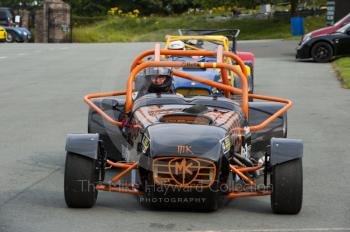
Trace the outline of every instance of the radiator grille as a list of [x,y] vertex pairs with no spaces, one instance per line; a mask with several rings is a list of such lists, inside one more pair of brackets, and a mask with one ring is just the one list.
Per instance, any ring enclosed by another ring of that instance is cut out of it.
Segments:
[[197,187],[206,188],[212,185],[215,180],[216,172],[216,167],[214,163],[210,161],[203,159],[199,158],[183,157],[163,157],[157,158],[153,161],[153,177],[156,184],[166,186],[177,186],[182,188],[191,187]]

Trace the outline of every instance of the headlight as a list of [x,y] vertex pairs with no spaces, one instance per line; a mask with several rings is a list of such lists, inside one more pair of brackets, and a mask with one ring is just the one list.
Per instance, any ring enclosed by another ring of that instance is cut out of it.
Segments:
[[301,43],[302,44],[306,43],[307,42],[312,38],[311,33],[309,33],[305,35]]

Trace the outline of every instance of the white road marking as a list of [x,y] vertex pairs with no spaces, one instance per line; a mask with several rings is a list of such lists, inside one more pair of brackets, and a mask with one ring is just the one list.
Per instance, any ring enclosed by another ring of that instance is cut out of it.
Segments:
[[22,56],[26,55],[26,53],[19,53],[18,56]]
[[0,59],[6,59],[8,57],[4,56],[1,56]]
[[232,230],[221,230],[215,231],[217,230],[199,231],[191,231],[194,232],[304,232],[311,231],[309,232],[335,231],[343,231],[347,232],[350,231],[350,228],[292,228],[282,228],[274,229],[270,228],[272,229],[250,229]]

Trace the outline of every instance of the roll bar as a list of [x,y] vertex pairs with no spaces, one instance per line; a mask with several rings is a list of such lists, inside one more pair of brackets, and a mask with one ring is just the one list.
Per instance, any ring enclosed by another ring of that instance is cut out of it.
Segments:
[[[197,50],[159,50],[159,51],[161,55],[182,56],[199,56],[216,57],[219,50],[223,48],[220,44],[217,51]],[[144,58],[150,56],[156,56],[155,54],[156,49],[152,50],[147,50],[139,54],[135,59],[132,64],[130,68],[130,72],[131,71],[138,65],[142,63]],[[223,61],[225,57],[226,58],[230,58],[237,62],[246,77],[248,75],[248,71],[243,61],[235,54],[231,52],[223,51]]]
[[[153,61],[139,62],[145,57],[153,54],[156,60],[158,60],[161,55],[167,55],[194,56],[203,55],[212,56],[217,55],[219,61],[222,61],[222,56],[237,59],[237,63],[241,63],[244,65],[242,60],[234,54],[230,52],[224,52],[219,48],[217,52],[213,51],[200,51],[178,50],[162,50],[158,49],[145,51],[138,56],[133,63],[127,83],[127,90],[121,92],[99,93],[91,94],[84,96],[84,101],[104,118],[113,125],[121,126],[125,125],[120,121],[116,121],[104,112],[91,101],[91,99],[110,96],[126,95],[125,113],[131,112],[133,105],[133,100],[132,96],[133,92],[134,82],[138,73],[144,69],[150,67],[173,67],[196,68],[208,68],[219,69],[222,71],[223,83],[220,83],[185,73],[178,70],[173,70],[173,75],[208,85],[225,91],[225,93],[232,93],[242,95],[242,105],[241,103],[242,110],[247,121],[249,121],[249,114],[248,97],[258,99],[283,103],[286,105],[283,107],[259,125],[250,126],[250,131],[257,131],[262,129],[285,112],[292,106],[292,102],[287,99],[278,98],[248,93],[248,83],[245,75],[233,65],[224,63],[198,62],[184,62],[164,61]],[[233,72],[241,79],[242,89],[236,88],[229,85],[227,80],[224,76],[228,69]]]
[[228,38],[232,42],[231,51],[235,53],[236,53],[237,47],[237,42],[240,31],[239,29],[178,29],[178,32],[180,36],[197,36],[200,38],[198,39],[206,40],[207,36],[224,36]]

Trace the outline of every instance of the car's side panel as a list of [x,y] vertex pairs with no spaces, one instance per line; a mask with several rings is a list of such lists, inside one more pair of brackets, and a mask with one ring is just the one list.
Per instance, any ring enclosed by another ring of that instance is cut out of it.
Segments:
[[[287,135],[287,112],[284,115],[276,119],[266,127],[260,131],[252,132],[252,150],[253,154],[262,153],[266,153],[266,148],[270,143],[271,137],[285,138]],[[282,108],[285,104],[280,103],[254,102],[249,102],[249,125],[251,126],[259,124],[264,121],[269,117]]]
[[[97,133],[100,135],[100,139],[103,141],[103,145],[104,149],[107,153],[107,157],[115,161],[122,160],[122,147],[126,142],[119,127],[112,125],[107,121],[99,114],[91,108],[90,108],[88,116],[88,133]],[[115,120],[119,120],[125,103],[125,99],[108,98],[103,99],[98,99],[93,102]]]
[[339,38],[335,39],[336,49],[335,48],[336,54],[337,55],[349,55],[350,53],[350,35],[346,34],[339,36]]
[[0,42],[2,42],[6,41],[7,34],[6,30],[2,27],[0,25]]

